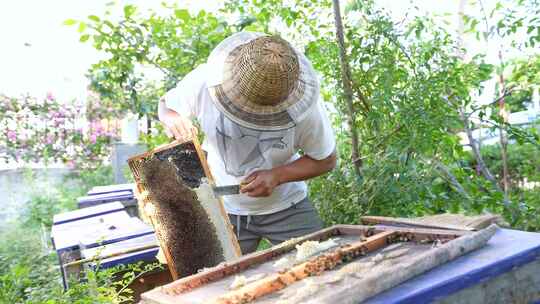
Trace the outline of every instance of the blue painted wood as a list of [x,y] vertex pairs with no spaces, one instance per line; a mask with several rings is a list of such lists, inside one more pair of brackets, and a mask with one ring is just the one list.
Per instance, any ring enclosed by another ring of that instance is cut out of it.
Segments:
[[486,246],[463,256],[449,263],[440,266],[428,272],[401,284],[364,302],[369,304],[406,303],[430,303],[438,299],[443,298],[458,291],[475,285],[512,270],[512,268],[525,265],[540,257],[540,233],[533,233],[500,228],[488,242]]
[[[81,238],[90,237],[96,239],[107,237],[110,233],[109,228],[111,224],[125,223],[130,219],[129,215],[124,211],[118,211],[94,217],[86,218],[80,220],[52,226],[51,231],[51,238],[55,249],[59,254],[65,251],[78,250],[79,244]],[[123,229],[127,229],[130,227],[128,226]]]
[[82,250],[81,253],[82,258],[90,258],[95,257],[99,255],[101,257],[106,256],[135,248],[152,245],[159,246],[157,239],[154,233],[148,235],[140,236],[126,240],[117,242],[102,246]]
[[[131,253],[104,259],[100,261],[100,268],[108,268],[116,266],[116,265],[132,263],[140,261],[156,261],[155,257],[159,249],[159,246],[156,238],[154,234],[137,237],[123,241],[118,242],[103,246],[82,250],[82,258],[90,258],[99,256],[101,257],[135,248],[152,245],[156,247]],[[87,264],[94,269],[97,263],[94,262]]]
[[95,234],[84,235],[79,238],[79,245],[81,249],[87,249],[118,242],[142,236],[147,235],[154,235],[154,229],[139,219],[131,216],[129,219],[109,224],[104,234],[97,238]]
[[100,194],[88,196],[79,197],[77,200],[79,208],[84,208],[93,206],[110,202],[117,201],[126,201],[133,200],[135,195],[130,191],[119,191],[121,192],[116,192]]
[[103,186],[98,186],[94,187],[89,191],[88,191],[87,195],[90,196],[102,194],[112,193],[116,192],[129,191],[133,192],[134,187],[135,189],[135,184],[133,183],[130,183],[126,184],[119,184]]
[[[147,262],[153,262],[157,261],[156,256],[160,248],[156,247],[156,248],[149,249],[142,251],[128,254],[102,260],[100,264],[100,269],[104,269],[111,268],[118,265],[125,265],[142,261]],[[92,262],[89,266],[95,269],[96,264]]]
[[53,220],[53,225],[57,225],[93,217],[124,210],[124,206],[119,202],[113,202],[109,203],[98,205],[91,207],[62,213],[54,215]]

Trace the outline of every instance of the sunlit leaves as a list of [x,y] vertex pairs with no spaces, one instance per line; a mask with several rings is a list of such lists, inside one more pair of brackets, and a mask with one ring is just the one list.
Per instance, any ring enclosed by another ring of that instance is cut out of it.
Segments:
[[123,7],[124,12],[124,16],[127,20],[128,19],[133,16],[133,15],[136,11],[136,6],[132,5],[127,5]]
[[190,16],[190,15],[187,9],[177,9],[174,11],[175,17],[185,22],[189,22]]
[[80,33],[84,32],[87,27],[87,24],[84,22],[79,22],[79,26],[77,30]]
[[81,35],[79,40],[81,41],[79,42],[84,42],[89,41],[87,40],[91,37],[90,36],[89,34],[84,34],[82,35]]
[[95,22],[100,22],[100,18],[98,16],[94,15],[90,15],[89,14],[88,19]]
[[77,21],[73,19],[68,19],[64,21],[63,24],[69,26],[71,26],[77,24]]

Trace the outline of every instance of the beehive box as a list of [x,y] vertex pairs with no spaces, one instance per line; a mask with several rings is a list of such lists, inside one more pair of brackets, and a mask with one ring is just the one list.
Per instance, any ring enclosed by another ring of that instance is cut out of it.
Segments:
[[125,207],[119,202],[113,202],[86,208],[69,211],[53,215],[53,225],[58,225],[62,224],[99,216],[120,211],[124,211]]
[[103,194],[118,192],[128,191],[133,192],[135,185],[134,183],[127,183],[125,184],[117,184],[101,186],[96,186],[89,190],[87,194],[89,196]]
[[130,190],[125,190],[123,191],[111,192],[107,193],[97,194],[85,196],[77,198],[78,209],[81,209],[108,203],[117,201],[122,203],[125,207],[127,212],[132,216],[138,216],[137,211],[137,202],[132,191]]
[[[155,266],[157,262],[156,257],[159,246],[156,238],[154,234],[149,234],[101,246],[83,250],[81,252],[82,257],[88,260],[82,267],[89,269],[106,269],[121,265],[125,265],[133,263],[142,263],[141,267],[146,267],[151,264]],[[138,302],[141,294],[154,288],[171,282],[172,278],[169,271],[164,268],[157,268],[150,271],[142,273],[132,280],[128,287],[132,292],[133,302]],[[115,280],[122,280],[126,271],[115,272],[114,276]]]
[[152,233],[152,231],[142,231],[133,225],[133,219],[122,209],[112,212],[89,217],[84,217],[76,220],[63,222],[52,226],[51,231],[51,240],[54,248],[58,256],[64,287],[68,288],[68,282],[70,278],[79,278],[80,267],[65,267],[65,265],[78,260],[81,258],[80,250],[82,239],[89,244],[97,244],[105,241],[108,243],[129,238],[137,235]]
[[94,187],[88,191],[87,196],[77,198],[78,204],[78,208],[87,208],[113,201],[121,202],[130,216],[139,216],[137,202],[134,195],[135,183],[128,183],[124,184],[117,184]]
[[269,249],[246,256],[232,263],[224,264],[155,289],[142,295],[142,304],[227,303],[335,303],[338,298],[340,303],[359,303],[368,298],[468,252],[483,246],[496,231],[496,225],[478,232],[410,228],[337,225],[299,239],[291,240]]
[[207,165],[204,153],[196,141],[176,141],[170,144],[162,146],[143,154],[130,158],[128,162],[136,182],[139,195],[139,213],[153,224],[162,250],[173,278],[190,275],[205,267],[214,266],[221,262],[234,260],[241,255],[239,246],[221,200],[213,195],[211,187],[213,180]]

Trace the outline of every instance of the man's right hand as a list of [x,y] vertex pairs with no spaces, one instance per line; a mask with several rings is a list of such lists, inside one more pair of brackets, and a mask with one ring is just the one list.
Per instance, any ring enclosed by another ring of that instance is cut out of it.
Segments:
[[164,102],[160,102],[158,115],[160,120],[164,126],[166,134],[170,137],[174,137],[178,140],[183,140],[191,138],[197,134],[197,128],[192,124],[191,120],[179,114],[173,110],[167,108]]

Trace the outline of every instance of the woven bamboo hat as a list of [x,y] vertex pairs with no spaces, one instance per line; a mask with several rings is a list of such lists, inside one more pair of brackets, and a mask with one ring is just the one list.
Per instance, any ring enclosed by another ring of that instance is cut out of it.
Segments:
[[317,101],[319,94],[319,85],[314,70],[305,56],[294,49],[287,41],[275,36],[268,36],[260,33],[246,32],[240,32],[229,37],[220,43],[212,52],[207,63],[217,72],[213,75],[209,75],[208,88],[213,101],[217,108],[226,116],[233,121],[245,127],[258,130],[270,131],[287,129],[293,127],[307,115]]

